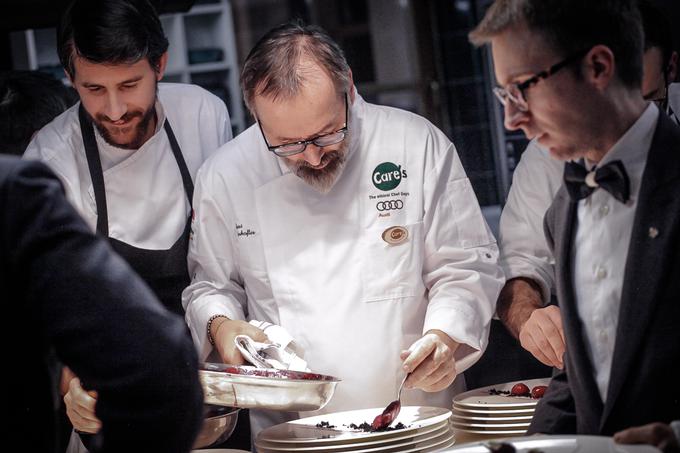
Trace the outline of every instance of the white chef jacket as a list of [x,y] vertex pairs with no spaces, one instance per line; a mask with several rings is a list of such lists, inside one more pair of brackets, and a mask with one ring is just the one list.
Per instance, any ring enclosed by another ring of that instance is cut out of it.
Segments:
[[[424,118],[401,110],[366,103],[357,95],[350,110],[348,159],[344,172],[328,194],[318,192],[288,170],[267,148],[256,124],[224,146],[202,166],[197,177],[189,268],[193,283],[182,293],[187,320],[203,360],[212,351],[205,334],[209,317],[222,313],[235,320],[259,319],[283,326],[305,351],[305,360],[313,371],[342,378],[331,402],[320,413],[384,406],[394,399],[403,374],[399,354],[430,329],[440,329],[462,344],[456,352],[458,374],[477,360],[487,346],[489,324],[504,277],[498,262],[497,247],[452,143]],[[453,386],[437,394],[405,389],[402,403],[450,407],[452,395],[464,385],[459,378]],[[383,232],[394,225],[408,229],[408,240],[391,246],[381,238]],[[285,417],[270,417],[267,422],[253,410],[251,420],[254,435],[269,424],[285,421]]]
[[578,202],[577,213],[578,220],[571,252],[574,295],[583,329],[582,333],[590,361],[593,365],[594,375],[603,403],[606,399],[618,324],[624,274],[642,177],[660,111],[652,102],[640,117],[606,154],[598,165],[602,166],[612,161],[621,160],[626,170],[630,183],[630,199],[626,204],[621,203],[605,190],[596,190],[588,197]]
[[563,180],[564,162],[551,158],[548,150],[540,146],[536,140],[532,140],[522,155],[513,175],[513,179],[506,204],[501,214],[499,236],[501,262],[507,279],[522,277],[530,278],[540,285],[543,300],[546,304],[550,299],[551,291],[554,286],[554,259],[545,238],[543,223],[544,216]]
[[[114,238],[139,248],[160,250],[170,248],[183,232],[190,208],[183,185],[178,165],[173,155],[163,124],[167,116],[176,137],[192,178],[205,159],[232,137],[229,115],[224,102],[204,89],[194,85],[160,83],[156,108],[158,120],[155,133],[139,150],[132,151],[116,148],[106,143],[95,127],[95,135],[101,156],[107,201],[110,237]],[[43,160],[59,176],[65,187],[67,198],[95,231],[97,218],[96,205],[78,118],[79,102],[39,131],[28,146],[23,158]]]

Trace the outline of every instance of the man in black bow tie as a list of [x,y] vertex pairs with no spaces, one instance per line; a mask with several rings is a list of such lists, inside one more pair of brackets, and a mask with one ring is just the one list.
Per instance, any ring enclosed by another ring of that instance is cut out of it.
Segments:
[[[572,0],[566,9],[562,0],[497,0],[470,37],[477,44],[490,43],[499,87],[493,91],[505,107],[505,125],[510,130],[522,129],[529,138],[536,138],[556,159],[572,161],[565,171],[565,180],[545,218],[547,238],[556,259],[556,283],[566,342],[565,370],[555,376],[535,415],[529,432],[594,434],[609,435],[634,426],[680,419],[680,367],[675,366],[680,356],[680,307],[680,180],[680,130],[654,105],[644,101],[641,90],[643,39],[639,13],[635,0]],[[679,445],[669,429],[671,440],[669,451]]]

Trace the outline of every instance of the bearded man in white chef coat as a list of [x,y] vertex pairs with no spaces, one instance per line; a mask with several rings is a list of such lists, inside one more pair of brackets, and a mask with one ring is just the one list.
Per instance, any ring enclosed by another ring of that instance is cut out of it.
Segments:
[[[351,72],[340,48],[319,28],[291,22],[272,30],[258,42],[246,60],[241,79],[244,98],[257,123],[219,150],[198,172],[189,261],[192,283],[183,294],[188,324],[205,360],[213,352],[213,358],[234,364],[244,363],[232,341],[238,333],[262,338],[262,332],[244,321],[255,319],[282,325],[304,350],[308,366],[315,372],[337,376],[343,380],[324,412],[384,406],[394,399],[405,372],[410,372],[402,398],[404,404],[450,407],[452,396],[465,385],[455,377],[476,361],[486,346],[489,324],[504,277],[498,263],[498,250],[452,143],[428,121],[406,111],[366,103],[354,89]],[[253,411],[251,417],[253,433],[285,417]]]
[[[190,282],[186,261],[188,247],[194,175],[206,157],[231,138],[230,119],[224,102],[202,88],[187,84],[161,84],[168,59],[168,42],[157,14],[148,0],[74,0],[64,12],[58,31],[58,54],[66,73],[80,97],[80,102],[40,130],[29,145],[23,157],[44,160],[63,182],[68,198],[89,225],[108,240],[113,249],[126,260],[151,288],[167,309],[184,316],[180,293]],[[77,379],[70,379],[65,401],[70,419],[79,431],[97,432],[101,425],[94,413],[96,394],[85,394]]]

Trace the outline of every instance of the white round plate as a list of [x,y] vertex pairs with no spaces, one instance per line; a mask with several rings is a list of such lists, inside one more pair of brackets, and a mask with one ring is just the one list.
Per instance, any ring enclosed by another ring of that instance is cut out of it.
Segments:
[[[661,453],[654,447],[646,445],[627,445],[615,444],[610,437],[573,435],[569,436],[552,436],[538,435],[527,437],[520,437],[505,439],[494,439],[493,442],[505,442],[513,445],[518,453],[525,453],[532,449],[538,450],[547,453]],[[469,453],[489,453],[487,446],[489,440],[458,445],[444,452]]]
[[470,416],[460,415],[454,411],[452,418],[452,422],[473,423],[495,424],[508,423],[530,423],[533,417],[531,416],[505,417],[492,417],[474,416]]
[[531,423],[513,423],[497,424],[475,423],[469,423],[463,422],[453,421],[453,425],[457,428],[469,429],[484,430],[502,430],[506,429],[515,430],[527,430]]
[[521,397],[505,395],[496,395],[489,393],[493,389],[503,391],[510,391],[514,385],[521,382],[527,385],[530,390],[537,385],[548,385],[550,379],[536,379],[506,383],[483,387],[462,393],[454,397],[453,402],[454,407],[475,409],[486,408],[490,410],[499,409],[507,410],[512,409],[526,409],[535,407],[539,400],[528,397]]
[[[422,451],[426,449],[442,448],[451,444],[447,444],[454,440],[454,434],[452,430],[447,429],[442,433],[419,442],[410,441],[388,445],[376,446],[369,448],[361,448],[363,445],[351,444],[351,447],[345,446],[345,448],[337,451],[356,453],[365,453],[418,452]],[[256,448],[259,453],[303,453],[310,451],[306,448],[295,448],[273,449],[256,442]],[[323,451],[330,451],[322,449],[320,450],[312,450],[316,452]]]
[[512,409],[508,410],[500,409],[496,409],[490,410],[489,408],[481,409],[474,409],[466,407],[458,407],[454,401],[453,406],[453,413],[463,416],[471,415],[478,416],[482,416],[492,418],[498,417],[519,416],[527,416],[532,417],[535,411],[535,407],[532,407],[524,409]]
[[[418,406],[407,406],[402,408],[394,423],[403,423],[407,427],[399,430],[372,432],[365,432],[349,428],[349,424],[371,423],[375,417],[381,413],[384,408],[374,408],[325,414],[301,419],[273,426],[262,431],[257,435],[257,440],[278,443],[301,443],[340,444],[356,442],[361,442],[398,437],[409,433],[414,435],[422,433],[423,428],[428,428],[445,423],[451,415],[451,411],[442,408]],[[327,422],[335,428],[318,428],[316,425],[322,422]]]
[[401,436],[388,438],[376,439],[369,438],[364,441],[342,442],[333,444],[325,443],[295,443],[271,442],[258,439],[255,445],[271,450],[286,451],[284,450],[294,449],[298,451],[319,452],[332,452],[345,451],[349,448],[354,449],[364,449],[376,447],[381,447],[399,444],[419,442],[437,437],[450,431],[453,427],[448,422],[444,422],[440,425],[434,425],[435,429],[424,428],[425,432],[409,433]]
[[524,435],[528,429],[520,429],[516,430],[512,429],[492,429],[486,430],[461,427],[454,425],[455,430],[467,433],[477,434],[492,435],[496,436],[501,435],[511,436]]

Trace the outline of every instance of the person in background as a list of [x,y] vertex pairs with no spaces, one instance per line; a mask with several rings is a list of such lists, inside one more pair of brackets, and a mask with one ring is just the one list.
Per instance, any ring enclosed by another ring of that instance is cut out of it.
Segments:
[[[532,140],[523,154],[513,176],[513,182],[501,217],[499,238],[502,264],[508,280],[500,295],[497,308],[498,315],[512,335],[520,341],[521,345],[543,364],[563,370],[565,344],[560,310],[551,295],[555,293],[554,270],[554,259],[546,241],[543,228],[543,218],[562,182],[564,162],[550,157],[548,150],[540,146],[536,140]],[[677,75],[677,54],[672,47],[672,36],[670,24],[659,10],[648,1],[642,0],[639,4],[644,34],[644,44],[642,90],[645,99],[656,102],[663,110],[666,103],[667,83]]]
[[[202,358],[214,353],[225,363],[238,364],[244,362],[234,345],[235,334],[263,335],[245,320],[262,320],[284,327],[304,350],[306,363],[315,372],[337,376],[344,380],[323,412],[385,406],[394,399],[405,373],[410,373],[402,397],[403,404],[448,407],[454,394],[465,386],[456,376],[472,364],[485,349],[493,306],[504,279],[497,261],[497,248],[453,144],[427,120],[402,110],[366,103],[355,90],[349,66],[337,44],[322,29],[294,21],[271,30],[252,48],[240,77],[245,100],[257,123],[220,149],[199,171],[189,259],[193,280],[183,295],[189,325]],[[285,419],[282,414],[251,411],[252,432]]]
[[[519,129],[548,149],[552,157],[566,161],[563,183],[545,217],[547,240],[556,262],[555,280],[566,346],[565,369],[554,376],[543,399],[538,404],[529,432],[613,435],[643,425],[643,432],[665,433],[648,441],[671,449],[678,444],[668,423],[680,419],[680,369],[668,366],[680,358],[680,310],[677,302],[680,280],[677,251],[680,240],[680,161],[676,155],[680,144],[680,128],[642,96],[643,34],[638,6],[634,0],[571,1],[566,9],[560,0],[497,0],[470,36],[474,44],[490,43],[498,86],[494,91],[505,107],[505,126],[512,130]],[[652,423],[661,423],[667,430],[648,429]],[[664,392],[650,393],[649,388],[663,388]]]
[[164,309],[148,288],[122,259],[118,257],[102,239],[95,236],[66,199],[59,179],[42,163],[23,161],[10,155],[0,157],[0,289],[17,322],[7,322],[3,329],[3,360],[16,366],[16,376],[2,404],[7,415],[3,451],[57,452],[59,442],[57,424],[59,362],[67,364],[98,394],[97,416],[102,420],[102,428],[93,442],[99,452],[139,451],[188,452],[202,420],[202,393],[196,370],[197,360],[195,348],[186,334],[183,320]]
[[673,47],[673,28],[668,18],[664,15],[663,11],[654,6],[651,0],[640,0],[639,4],[645,36],[645,52],[643,57],[644,69],[644,75],[642,85],[642,94],[645,99],[656,103],[664,111],[680,126],[680,121],[677,116],[680,111],[680,105],[675,97],[670,97],[670,89],[678,75],[678,52]]
[[[114,250],[122,256],[152,289],[167,309],[184,316],[180,294],[190,281],[186,263],[193,195],[193,178],[198,168],[209,155],[231,138],[230,120],[224,101],[195,85],[161,83],[168,60],[168,42],[156,11],[147,0],[75,0],[67,6],[57,31],[58,54],[66,73],[81,101],[40,130],[30,143],[24,157],[43,160],[58,175],[65,187],[67,197],[92,229],[109,241]],[[64,376],[69,390],[65,397],[68,415],[77,430],[88,433],[96,432],[102,424],[93,414],[97,395],[83,391],[80,381],[66,372]]]
[[35,133],[61,113],[76,103],[77,95],[73,89],[66,86],[60,81],[48,74],[36,71],[0,71],[0,152],[21,156]]

